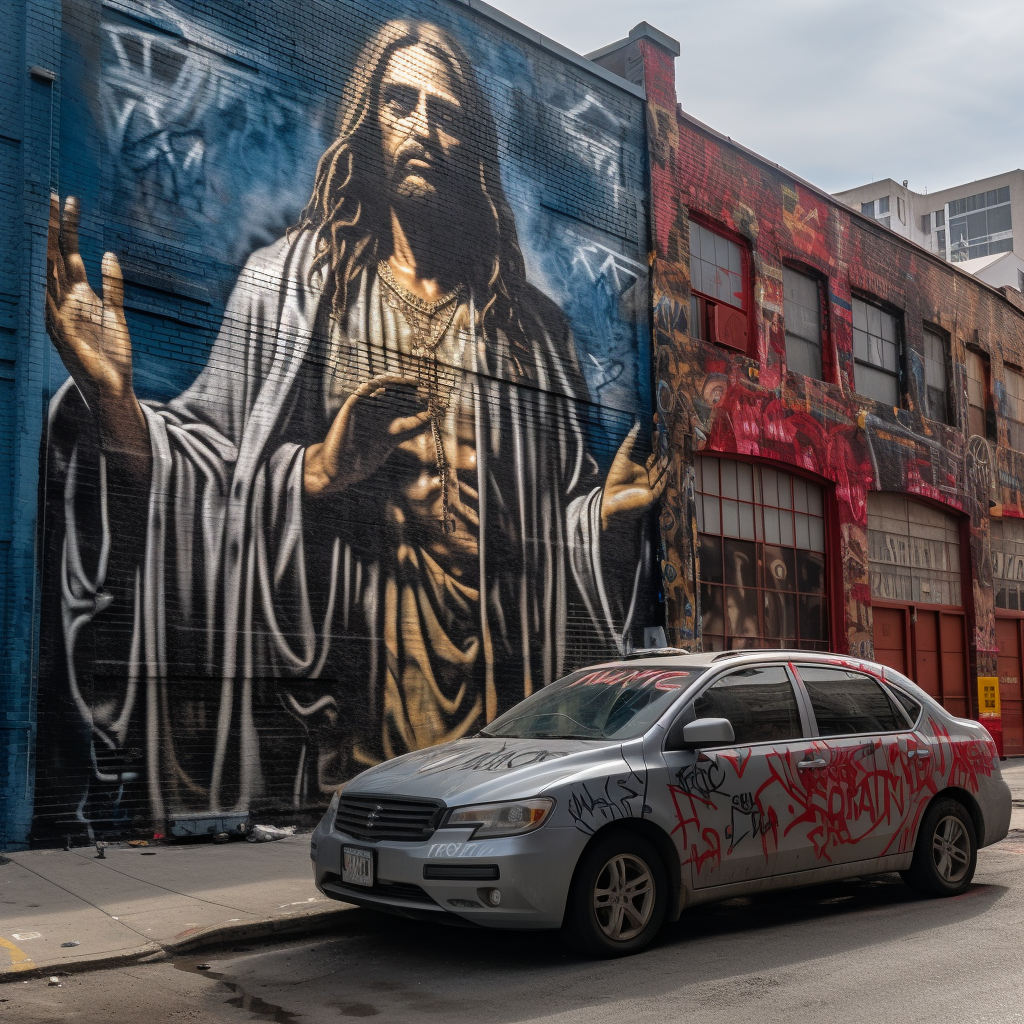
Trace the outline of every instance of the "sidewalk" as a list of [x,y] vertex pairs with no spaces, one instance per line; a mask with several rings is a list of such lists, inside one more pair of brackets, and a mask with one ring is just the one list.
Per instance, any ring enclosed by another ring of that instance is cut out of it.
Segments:
[[[184,845],[110,846],[100,860],[94,848],[21,852],[0,855],[0,982],[26,978],[32,973],[50,974],[176,954],[221,941],[245,941],[278,934],[305,933],[337,925],[349,907],[320,895],[313,884],[308,834],[270,842]],[[63,947],[62,942],[79,942],[79,946]]]
[[1013,807],[1010,826],[1012,830],[1024,830],[1024,758],[1018,757],[1001,762],[1001,771],[1004,779],[1010,787],[1013,800]]

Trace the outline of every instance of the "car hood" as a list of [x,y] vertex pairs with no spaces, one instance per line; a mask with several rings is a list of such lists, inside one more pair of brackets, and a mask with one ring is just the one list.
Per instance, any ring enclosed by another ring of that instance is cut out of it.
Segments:
[[448,804],[472,802],[523,798],[540,794],[548,787],[598,763],[621,760],[621,743],[617,741],[589,740],[547,740],[481,737],[460,740],[404,755],[364,771],[345,787],[345,794],[397,795],[441,800]]

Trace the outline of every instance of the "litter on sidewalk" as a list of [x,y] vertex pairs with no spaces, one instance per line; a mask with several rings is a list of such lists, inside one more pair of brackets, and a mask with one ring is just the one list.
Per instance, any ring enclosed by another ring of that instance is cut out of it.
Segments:
[[268,842],[284,838],[295,834],[297,826],[293,826],[278,827],[271,825],[257,825],[252,826],[246,838],[250,842]]

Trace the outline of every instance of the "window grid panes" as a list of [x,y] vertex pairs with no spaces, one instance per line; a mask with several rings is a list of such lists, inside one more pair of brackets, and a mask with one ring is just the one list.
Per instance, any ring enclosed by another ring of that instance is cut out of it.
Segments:
[[969,434],[987,437],[988,384],[989,376],[987,358],[980,353],[968,350],[966,354],[966,364],[969,429]]
[[690,260],[691,290],[739,309],[745,309],[742,263],[742,253],[738,245],[698,224],[690,223]]
[[924,415],[934,420],[947,424],[951,422],[948,382],[948,343],[945,337],[927,328],[924,331],[924,375],[925,393],[922,397],[924,402]]
[[961,607],[961,565],[959,523],[955,518],[939,510],[896,494],[871,491],[868,495],[868,548],[870,588],[873,599],[920,604],[936,604]]
[[949,202],[950,261],[957,262],[1012,251],[1013,245],[1009,187],[1004,187]]
[[853,332],[856,381],[855,385],[858,393],[895,407],[899,405],[900,344],[895,317],[881,309],[853,297]]
[[1004,380],[1006,396],[1006,422],[1009,446],[1018,451],[1024,452],[1024,374],[1018,369],[1004,365]]
[[825,550],[824,494],[821,487],[785,472],[726,459],[704,456],[697,458],[696,500],[700,550],[700,586],[703,648],[710,650],[768,646],[828,650]]
[[992,518],[990,525],[990,536],[993,580],[995,593],[994,603],[996,608],[1012,611],[1024,611],[1024,522],[1018,519],[1002,518]]
[[784,266],[783,271],[787,366],[789,371],[822,380],[822,343],[820,297],[820,290],[817,280]]

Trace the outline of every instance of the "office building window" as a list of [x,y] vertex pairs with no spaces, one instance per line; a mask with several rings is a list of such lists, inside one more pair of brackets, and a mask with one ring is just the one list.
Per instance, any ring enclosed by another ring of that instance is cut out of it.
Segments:
[[968,349],[965,364],[967,379],[969,434],[989,437],[992,418],[989,414],[990,375],[988,357],[980,353]]
[[1004,378],[1006,397],[1006,422],[1009,446],[1017,451],[1024,452],[1024,373],[1019,369],[1004,364]]
[[937,228],[945,226],[945,209],[935,211],[934,216],[934,223]]
[[906,224],[906,209],[904,200],[900,197],[897,197],[896,201],[897,209],[897,217],[901,223]]
[[944,229],[939,229],[936,234],[938,251],[945,259],[946,253],[946,233]]
[[1009,187],[1003,187],[950,202],[948,206],[949,213],[950,261],[957,262],[1012,251],[1013,245]]
[[701,455],[696,460],[697,523],[699,542],[702,643],[704,650],[767,646],[828,650],[828,638],[824,496],[820,486],[775,469]]
[[921,229],[924,234],[930,234],[932,230],[932,216],[929,212],[921,216]]
[[738,244],[696,223],[690,223],[691,336],[715,342],[743,351],[747,350],[748,330],[747,310],[748,300],[746,254]]
[[875,205],[874,200],[861,203],[861,213],[874,218]]
[[1017,274],[1018,278],[1018,290],[1024,292],[1024,271],[1018,270]]
[[876,216],[881,216],[889,213],[890,207],[890,198],[888,195],[877,200],[877,209]]
[[860,299],[853,297],[853,326],[856,390],[861,394],[895,407],[900,404],[901,341],[895,317],[883,310]]
[[924,405],[924,415],[934,420],[948,424],[952,422],[948,383],[949,347],[947,339],[934,329],[924,328],[924,372],[925,393],[922,397]]
[[787,267],[783,267],[785,332],[787,363],[789,371],[822,380],[821,290],[817,280]]

